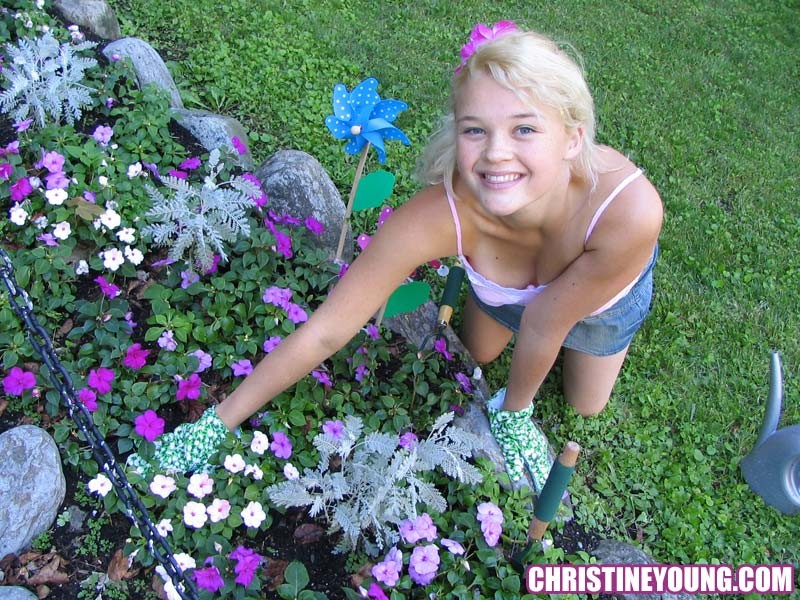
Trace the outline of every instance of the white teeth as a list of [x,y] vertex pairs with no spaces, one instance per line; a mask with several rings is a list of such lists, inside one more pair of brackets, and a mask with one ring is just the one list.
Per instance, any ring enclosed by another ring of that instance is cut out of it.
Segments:
[[512,181],[516,180],[519,176],[518,174],[492,175],[486,174],[485,179],[490,183],[503,183]]

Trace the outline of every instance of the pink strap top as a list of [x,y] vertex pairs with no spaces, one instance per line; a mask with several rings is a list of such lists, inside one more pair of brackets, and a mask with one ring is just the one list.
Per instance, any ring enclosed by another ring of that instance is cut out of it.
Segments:
[[[455,206],[451,190],[445,185],[446,194],[456,229],[458,256],[475,293],[481,301],[490,306],[500,306],[508,304],[526,305],[549,285],[529,285],[523,289],[502,286],[488,279],[473,269],[465,256],[462,249],[460,221]],[[599,219],[610,204],[628,184],[638,177],[643,172],[639,169],[626,177],[609,195],[597,209],[587,229],[584,243],[587,242]],[[592,315],[602,312],[614,304],[628,293],[638,280],[638,277],[619,292],[614,298],[592,313]]]

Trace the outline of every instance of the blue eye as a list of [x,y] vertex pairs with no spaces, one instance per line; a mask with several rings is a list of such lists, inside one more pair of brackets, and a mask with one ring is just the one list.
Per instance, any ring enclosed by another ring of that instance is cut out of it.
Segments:
[[517,128],[517,132],[523,135],[527,135],[531,134],[536,133],[536,131],[533,127],[527,126],[521,126]]
[[463,134],[468,135],[479,135],[484,133],[484,130],[478,127],[466,127],[462,132]]

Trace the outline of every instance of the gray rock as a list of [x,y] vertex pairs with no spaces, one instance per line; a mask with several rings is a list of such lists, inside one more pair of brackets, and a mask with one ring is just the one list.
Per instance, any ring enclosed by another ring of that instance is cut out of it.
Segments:
[[[326,250],[331,258],[335,256],[346,207],[336,187],[323,167],[314,157],[304,152],[295,150],[284,150],[276,153],[255,170],[255,174],[262,184],[269,198],[268,208],[277,213],[286,213],[301,219],[312,216],[324,225],[324,232],[317,238],[318,246]],[[348,230],[342,260],[349,263],[352,259],[352,233]]]
[[[206,111],[179,108],[175,108],[172,112],[175,119],[200,142],[202,146],[208,150],[225,147],[232,148],[231,140],[236,136],[247,146],[248,135],[241,123],[234,118],[220,115]],[[252,171],[254,167],[252,156],[249,150],[243,155],[233,154],[238,157],[238,165],[245,170]]]
[[43,429],[30,425],[23,425],[9,430],[0,435],[0,558],[10,553],[17,553],[26,548],[34,538],[51,527],[66,493],[66,485],[58,449],[54,441]]
[[[601,540],[591,552],[599,564],[655,564],[656,562],[651,556],[639,548],[631,544],[615,540]],[[694,600],[695,596],[686,593],[672,594],[622,594],[612,595],[619,600]]]
[[8,586],[0,587],[0,600],[38,600],[38,596],[25,588],[16,586],[12,587]]
[[54,8],[68,24],[76,24],[83,30],[88,32],[97,37],[109,40],[115,40],[121,37],[120,27],[116,15],[109,5],[103,0],[54,0]]
[[105,56],[111,60],[112,56],[116,55],[122,58],[127,57],[131,59],[136,75],[138,84],[140,88],[149,83],[154,83],[166,91],[170,98],[170,106],[174,108],[183,108],[183,103],[178,89],[168,69],[158,53],[146,42],[137,38],[123,38],[114,41],[105,46],[102,51]]

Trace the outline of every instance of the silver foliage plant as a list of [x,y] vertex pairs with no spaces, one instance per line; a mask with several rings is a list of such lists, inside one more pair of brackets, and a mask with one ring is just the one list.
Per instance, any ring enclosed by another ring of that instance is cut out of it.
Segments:
[[217,182],[218,175],[224,166],[218,149],[213,149],[209,154],[208,164],[209,172],[201,186],[192,185],[186,180],[168,176],[162,177],[162,184],[175,193],[168,197],[151,185],[145,186],[153,205],[144,215],[149,222],[143,229],[143,235],[149,236],[156,245],[169,247],[168,257],[175,261],[185,261],[192,271],[197,265],[205,272],[213,266],[215,253],[219,254],[223,262],[228,261],[224,243],[235,243],[241,236],[250,237],[249,211],[254,205],[252,197],[261,193],[254,183],[238,174],[228,181]]
[[481,473],[467,460],[482,443],[475,434],[451,424],[455,414],[448,412],[438,418],[427,438],[407,448],[399,445],[399,436],[378,432],[363,435],[363,423],[359,417],[350,416],[345,419],[342,435],[337,439],[327,433],[317,434],[313,442],[320,455],[319,463],[315,469],[306,469],[299,478],[274,484],[266,490],[271,502],[280,507],[310,507],[309,514],[313,517],[322,514],[330,524],[328,534],[343,534],[335,550],[339,553],[353,551],[363,542],[365,552],[376,557],[384,547],[390,547],[399,541],[399,525],[405,519],[415,519],[419,504],[434,512],[444,512],[447,508],[446,499],[425,476],[438,467],[448,476],[462,483],[473,485],[482,482]]
[[72,124],[81,117],[83,107],[91,104],[94,90],[83,83],[86,71],[96,66],[98,62],[93,58],[81,56],[80,52],[93,48],[96,44],[92,42],[68,43],[60,44],[49,31],[37,38],[20,38],[16,45],[9,43],[5,44],[7,61],[2,70],[2,74],[6,81],[5,89],[0,94],[0,111],[11,115],[12,120],[21,121],[30,117],[42,128],[49,122],[60,123],[63,118],[68,124]]

